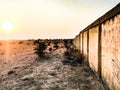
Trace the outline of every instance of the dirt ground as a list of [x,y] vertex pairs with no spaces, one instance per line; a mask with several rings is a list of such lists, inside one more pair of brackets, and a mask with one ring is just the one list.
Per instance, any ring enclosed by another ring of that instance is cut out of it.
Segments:
[[76,66],[66,65],[65,65],[61,62],[66,59],[64,55],[64,53],[66,50],[67,49],[63,47],[48,53],[48,57],[44,58],[38,58],[36,54],[34,52],[34,48],[36,47],[33,43],[29,41],[23,42],[19,41],[9,42],[2,42],[1,40],[0,47],[0,90],[105,90],[101,83],[95,76],[89,67],[85,64],[80,64]]

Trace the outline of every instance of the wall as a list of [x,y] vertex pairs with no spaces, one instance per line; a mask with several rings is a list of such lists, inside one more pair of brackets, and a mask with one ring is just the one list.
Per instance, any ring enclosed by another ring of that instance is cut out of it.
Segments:
[[98,72],[98,26],[95,27],[89,30],[89,63],[90,67],[94,70],[92,71]]
[[109,11],[90,25],[80,32],[80,34],[75,37],[77,38],[74,38],[75,43],[74,44],[80,51],[83,56],[85,57],[85,62],[86,60],[89,64],[89,65],[91,68],[100,79],[108,86],[110,90],[120,90],[120,2],[118,5]]
[[80,52],[82,55],[83,50],[82,52],[83,48],[82,50],[83,45],[82,40],[83,36],[82,38],[82,34],[79,35],[80,39],[80,42],[79,40],[80,46]]
[[87,31],[83,33],[83,45],[84,45],[83,49],[83,53],[85,62],[86,62],[88,58],[87,55]]
[[113,18],[109,20],[102,24],[102,60],[101,58],[102,62],[102,78],[103,76],[110,87],[114,87],[115,90],[120,90],[120,14],[117,15]]
[[73,42],[74,46],[75,45],[78,50],[80,49],[79,46],[80,48],[79,36],[76,36],[76,37]]

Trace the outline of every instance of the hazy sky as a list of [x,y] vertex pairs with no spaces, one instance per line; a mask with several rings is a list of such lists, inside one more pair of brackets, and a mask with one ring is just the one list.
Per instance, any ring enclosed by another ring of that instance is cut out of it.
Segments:
[[[94,21],[105,13],[109,10],[113,8],[114,6],[120,2],[119,0],[0,0],[0,39],[5,39],[9,37],[11,39],[28,39],[36,38],[34,39],[41,38],[73,38],[82,30]],[[3,23],[6,21],[8,21],[12,23],[13,28],[11,32],[7,33],[2,29]]]

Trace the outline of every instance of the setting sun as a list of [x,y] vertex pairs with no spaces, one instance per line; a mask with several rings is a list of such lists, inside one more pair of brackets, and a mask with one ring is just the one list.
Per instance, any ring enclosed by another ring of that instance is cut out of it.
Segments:
[[8,21],[4,21],[2,25],[3,30],[7,32],[9,32],[13,29],[13,25],[12,22]]

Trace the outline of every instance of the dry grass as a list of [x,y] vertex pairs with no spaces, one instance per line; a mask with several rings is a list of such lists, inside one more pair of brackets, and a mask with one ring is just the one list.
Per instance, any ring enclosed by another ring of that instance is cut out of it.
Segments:
[[[37,61],[37,56],[34,52],[35,45],[33,45],[32,41],[24,41],[21,43],[18,41],[10,42],[2,42],[2,45],[0,45],[0,90],[104,90],[104,89],[101,83],[97,80],[95,76],[87,65],[83,64],[75,67],[73,67],[69,65],[63,65],[62,61],[66,58],[64,58],[64,53],[66,50],[66,48],[63,48],[63,44],[60,44],[61,48],[54,50],[46,54],[46,55],[50,55],[51,59],[50,57],[48,61],[45,57],[44,60],[42,57],[41,61],[45,61],[43,62]],[[52,44],[51,47],[53,47],[54,48]],[[9,48],[7,47],[5,46],[9,46]],[[9,53],[7,52],[8,50],[9,52]]]

